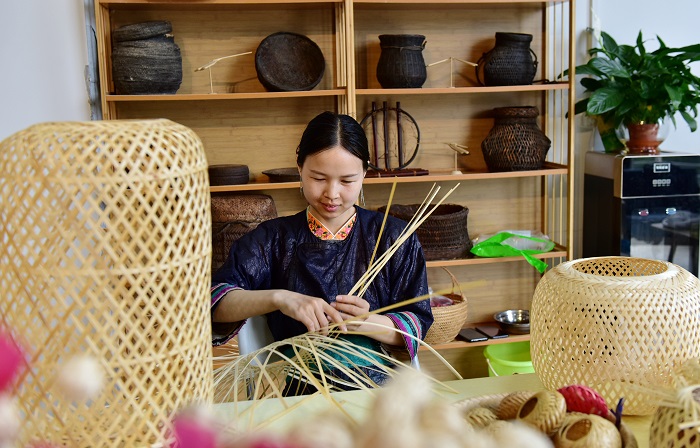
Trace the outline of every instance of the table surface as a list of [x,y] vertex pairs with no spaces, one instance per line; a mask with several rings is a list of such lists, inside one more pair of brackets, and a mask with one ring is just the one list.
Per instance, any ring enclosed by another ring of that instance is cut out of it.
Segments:
[[[236,421],[239,428],[266,428],[283,431],[293,425],[298,419],[310,416],[333,407],[332,400],[341,405],[351,417],[361,420],[369,406],[374,395],[366,391],[335,392],[326,397],[319,394],[310,396],[229,403],[214,404],[214,413],[225,420]],[[544,390],[543,386],[536,374],[521,374],[506,376],[468,379],[443,382],[453,391],[440,387],[436,391],[451,403],[467,399],[487,395],[500,394],[524,390],[533,391]],[[635,435],[639,448],[648,448],[649,430],[651,420],[650,416],[623,416],[623,421]]]

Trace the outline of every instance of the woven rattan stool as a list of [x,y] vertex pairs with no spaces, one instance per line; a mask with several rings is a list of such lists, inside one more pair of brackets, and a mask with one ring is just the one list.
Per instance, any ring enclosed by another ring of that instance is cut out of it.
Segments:
[[700,280],[681,267],[668,262],[628,257],[600,257],[575,260],[563,263],[548,271],[536,286],[531,308],[531,354],[535,371],[547,389],[555,389],[572,384],[582,384],[590,386],[602,395],[610,408],[614,408],[620,398],[625,398],[625,414],[647,415],[654,412],[659,402],[654,389],[669,386],[672,371],[688,360],[700,356]]
[[[0,300],[0,317],[27,350],[27,368],[13,392],[23,417],[19,446],[31,446],[37,439],[56,446],[87,447],[138,447],[166,444],[172,428],[170,422],[176,410],[198,401],[211,402],[213,395],[210,308],[211,219],[206,159],[201,141],[192,130],[168,120],[45,123],[36,125],[14,134],[0,143],[0,200],[2,204],[0,278],[4,294]],[[84,403],[65,398],[55,386],[57,372],[76,355],[88,355],[97,361],[106,375],[101,393]]]

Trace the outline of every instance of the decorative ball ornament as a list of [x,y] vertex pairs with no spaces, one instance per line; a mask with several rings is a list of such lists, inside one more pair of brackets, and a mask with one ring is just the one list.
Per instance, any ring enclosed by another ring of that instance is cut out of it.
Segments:
[[531,353],[534,370],[546,388],[557,389],[570,384],[581,384],[593,388],[605,399],[609,408],[614,408],[620,398],[624,398],[624,414],[647,415],[656,411],[658,401],[651,393],[644,390],[670,386],[671,372],[686,360],[700,356],[700,280],[681,267],[669,262],[627,257],[598,257],[570,261],[558,265],[545,274],[536,287],[531,308]]
[[[19,411],[24,417],[18,446],[29,446],[40,441],[76,447],[147,446],[164,443],[171,429],[171,415],[178,409],[197,401],[211,403],[213,396],[210,307],[211,221],[207,163],[201,140],[191,129],[168,120],[107,121],[42,123],[29,127],[0,142],[0,255],[1,315],[5,324],[24,335],[27,368],[11,392],[17,399]],[[62,368],[76,356],[90,356],[100,364],[90,375],[104,374],[104,381],[73,393],[96,394],[85,401],[72,400],[64,395],[66,383],[59,377]]]

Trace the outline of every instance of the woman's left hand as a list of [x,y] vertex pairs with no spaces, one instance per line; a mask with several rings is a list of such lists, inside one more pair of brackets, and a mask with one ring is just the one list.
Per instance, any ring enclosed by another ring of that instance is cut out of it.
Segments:
[[351,320],[347,324],[348,330],[358,330],[362,323],[367,319],[370,308],[369,303],[359,296],[345,295],[336,295],[336,301],[331,303],[341,315],[344,320]]

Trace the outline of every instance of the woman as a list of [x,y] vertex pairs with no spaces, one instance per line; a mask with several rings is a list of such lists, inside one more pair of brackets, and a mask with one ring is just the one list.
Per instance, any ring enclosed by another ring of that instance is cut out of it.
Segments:
[[[329,323],[338,323],[341,331],[368,332],[368,336],[346,335],[340,336],[378,352],[384,345],[404,347],[412,358],[416,356],[417,342],[390,329],[397,328],[422,340],[433,321],[429,301],[425,300],[398,308],[382,314],[366,314],[371,311],[428,293],[424,255],[416,236],[412,235],[392,257],[362,297],[347,295],[357,281],[368,271],[384,215],[355,206],[368,167],[369,153],[367,139],[362,127],[350,116],[325,112],[312,119],[304,132],[297,150],[297,163],[301,177],[301,191],[309,206],[295,215],[266,221],[234,243],[227,260],[213,276],[212,292],[212,315],[215,345],[223,343],[233,336],[248,317],[267,314],[268,324],[276,341],[308,332],[328,332]],[[381,256],[399,236],[406,223],[388,216],[375,257]],[[351,365],[358,366],[377,384],[382,384],[386,377],[361,360],[353,360]],[[384,332],[375,323],[389,328]]]

